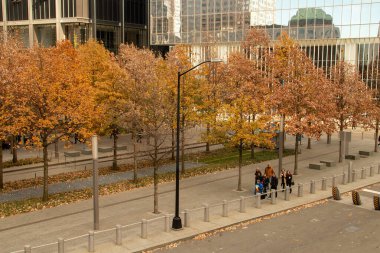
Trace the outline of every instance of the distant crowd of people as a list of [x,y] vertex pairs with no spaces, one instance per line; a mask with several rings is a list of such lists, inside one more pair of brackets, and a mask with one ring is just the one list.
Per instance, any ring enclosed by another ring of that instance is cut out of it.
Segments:
[[[267,197],[270,198],[269,190],[274,190],[276,191],[275,196],[277,197],[278,182],[278,178],[275,173],[273,168],[269,164],[265,167],[264,171],[264,175],[258,167],[255,172],[255,177],[254,194],[261,194],[261,198],[264,199]],[[283,170],[282,170],[280,175],[281,181],[281,186],[282,190],[284,190],[286,186],[290,188],[290,192],[291,194],[292,190],[291,186],[294,184],[293,177],[292,173],[288,170],[287,171]]]

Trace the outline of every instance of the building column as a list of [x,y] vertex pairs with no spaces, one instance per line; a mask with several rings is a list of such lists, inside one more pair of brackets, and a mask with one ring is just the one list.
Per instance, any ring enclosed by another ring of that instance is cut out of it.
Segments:
[[36,39],[33,23],[33,5],[32,0],[28,0],[28,10],[29,32],[29,47],[32,48]]
[[347,42],[349,43],[344,44],[344,62],[350,63],[351,64],[355,66],[357,66],[357,46],[356,44],[352,42]]
[[1,0],[1,2],[3,9],[2,7],[3,23],[3,30],[5,37],[7,33],[7,11],[6,0]]
[[55,0],[56,10],[56,41],[58,42],[66,39],[65,36],[61,22],[61,15],[62,13],[61,8],[62,6],[61,1],[63,0]]

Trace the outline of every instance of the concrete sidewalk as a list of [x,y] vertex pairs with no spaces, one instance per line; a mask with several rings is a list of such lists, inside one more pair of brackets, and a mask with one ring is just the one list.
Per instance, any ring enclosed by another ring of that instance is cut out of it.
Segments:
[[[107,232],[95,235],[95,246],[96,252],[134,252],[191,236],[198,233],[283,210],[331,196],[331,191],[321,191],[318,185],[316,194],[307,194],[308,186],[304,188],[305,195],[301,198],[297,198],[294,191],[290,201],[280,200],[284,197],[280,194],[276,205],[264,202],[261,209],[251,208],[254,203],[252,199],[247,200],[247,213],[238,213],[238,201],[231,204],[229,217],[221,217],[222,211],[221,204],[223,200],[238,200],[240,196],[252,197],[250,190],[253,184],[254,172],[255,167],[263,169],[267,162],[243,167],[243,187],[247,190],[243,192],[235,191],[237,184],[237,169],[233,169],[208,175],[193,177],[181,181],[180,210],[189,209],[199,209],[191,213],[191,220],[190,227],[180,231],[174,231],[164,232],[164,214],[171,214],[174,210],[174,182],[159,185],[159,206],[162,213],[158,215],[153,214],[153,187],[147,187],[100,198],[100,230],[111,229]],[[34,246],[56,242],[58,237],[69,238],[85,235],[65,243],[65,252],[87,252],[87,232],[92,229],[92,199],[72,204],[6,218],[0,220],[0,252],[9,252],[22,249],[27,244]],[[296,184],[302,182],[309,183],[311,179],[318,179],[340,174],[347,169],[347,163],[339,164],[338,166],[319,171],[306,168],[310,162],[317,162],[322,158],[336,161],[338,156],[338,142],[335,135],[331,144],[327,145],[325,139],[319,142],[313,142],[311,150],[302,150],[299,163],[299,175],[294,176]],[[362,138],[359,134],[353,136],[350,153],[356,153],[360,150],[373,150],[373,138]],[[373,176],[342,187],[341,192],[380,181],[380,175]],[[354,161],[354,170],[380,162],[380,154]],[[128,225],[135,223],[135,225],[123,230],[123,246],[114,246],[115,234],[114,228],[116,224]],[[156,219],[149,224],[148,231],[148,239],[140,239],[141,219]],[[202,204],[207,203],[213,207],[210,215],[211,223],[202,222],[203,213]],[[57,244],[35,250],[31,252],[57,252]],[[294,157],[285,157],[284,162],[284,168],[292,170]],[[271,165],[277,168],[277,160],[272,160]],[[293,140],[288,138],[288,146],[292,145]],[[307,143],[304,139],[302,147]]]

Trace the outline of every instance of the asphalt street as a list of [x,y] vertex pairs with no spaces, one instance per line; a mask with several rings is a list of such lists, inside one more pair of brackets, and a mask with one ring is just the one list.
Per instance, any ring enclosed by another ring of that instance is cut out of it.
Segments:
[[[373,209],[373,205],[370,198],[363,198],[369,194],[361,191],[363,206],[353,206],[351,196],[344,196],[342,201],[339,202],[331,200],[319,205],[293,212],[252,224],[247,224],[230,228],[223,232],[219,232],[212,235],[199,236],[195,239],[183,241],[177,244],[173,244],[168,247],[154,250],[155,253],[164,252],[174,253],[219,252],[227,253],[231,252],[252,252],[311,253],[331,253],[355,253],[359,252],[364,253],[380,252],[380,243],[379,239],[380,229],[380,212]],[[380,184],[365,188],[380,191]]]

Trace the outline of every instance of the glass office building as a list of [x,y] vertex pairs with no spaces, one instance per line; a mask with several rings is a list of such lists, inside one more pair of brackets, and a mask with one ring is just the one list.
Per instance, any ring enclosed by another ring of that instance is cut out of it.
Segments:
[[148,0],[0,0],[0,29],[12,32],[15,32],[19,35],[26,46],[31,46],[35,43],[45,46],[53,46],[58,41],[65,39],[71,40],[75,44],[83,43],[92,37],[93,22],[94,18],[93,5],[96,4],[96,34],[97,40],[101,40],[108,49],[115,51],[121,42],[133,43],[138,46],[148,46],[148,33],[149,29],[148,14]]
[[[379,80],[373,80],[373,72],[378,69],[380,49],[380,0],[151,0],[151,45],[171,46],[177,44],[191,44],[192,52],[202,59],[208,58],[211,54],[215,57],[226,58],[229,52],[240,49],[240,44],[244,37],[245,32],[251,27],[264,28],[273,44],[280,35],[284,31],[294,38],[318,66],[326,69],[338,60],[343,60],[357,66],[364,80],[372,88],[378,88],[380,84]],[[180,13],[180,20],[175,14]]]

